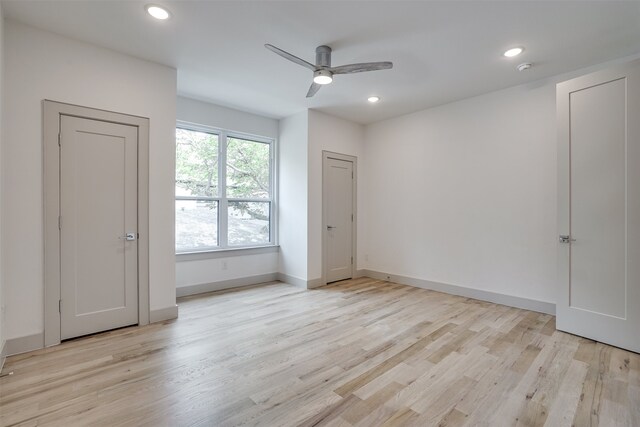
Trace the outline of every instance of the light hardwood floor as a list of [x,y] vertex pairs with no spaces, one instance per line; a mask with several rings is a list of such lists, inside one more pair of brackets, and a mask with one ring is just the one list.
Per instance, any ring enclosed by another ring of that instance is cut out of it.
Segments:
[[461,425],[640,426],[640,355],[555,331],[554,316],[363,278],[309,291],[281,283],[180,299],[180,319],[140,328],[128,328],[67,342],[59,346],[9,358],[3,371],[15,374],[0,378],[0,421],[2,425],[126,426],[223,426],[246,425],[275,426],[456,426]]

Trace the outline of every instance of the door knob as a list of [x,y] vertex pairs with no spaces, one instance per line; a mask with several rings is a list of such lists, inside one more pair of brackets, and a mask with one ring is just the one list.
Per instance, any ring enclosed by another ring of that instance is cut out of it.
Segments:
[[327,225],[327,229],[329,230],[330,229],[334,229],[338,227],[334,226]]
[[571,239],[570,235],[560,235],[559,238],[559,242],[562,243],[569,243],[574,242],[577,240],[572,238]]
[[124,236],[118,238],[128,241],[135,241],[136,239],[136,233],[128,233]]

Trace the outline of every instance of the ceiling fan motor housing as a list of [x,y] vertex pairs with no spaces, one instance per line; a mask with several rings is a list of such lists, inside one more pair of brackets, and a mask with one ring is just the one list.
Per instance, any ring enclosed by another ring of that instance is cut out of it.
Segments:
[[332,50],[329,46],[323,45],[316,48],[316,65],[323,67],[331,67],[331,54]]

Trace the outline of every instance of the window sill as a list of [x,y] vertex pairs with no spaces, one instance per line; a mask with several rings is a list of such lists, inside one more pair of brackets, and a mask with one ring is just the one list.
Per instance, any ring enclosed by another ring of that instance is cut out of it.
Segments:
[[196,252],[192,252],[176,253],[176,262],[203,260],[225,258],[237,256],[241,256],[262,254],[266,253],[279,252],[279,245],[270,245],[268,246],[248,247],[220,249]]

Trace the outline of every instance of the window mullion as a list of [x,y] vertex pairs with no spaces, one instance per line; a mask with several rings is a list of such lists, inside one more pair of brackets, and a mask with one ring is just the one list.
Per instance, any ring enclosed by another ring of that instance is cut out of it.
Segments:
[[218,165],[219,169],[218,173],[219,181],[218,185],[220,198],[219,215],[219,243],[220,247],[224,248],[228,247],[228,207],[226,183],[227,142],[227,132],[220,132],[219,157]]

